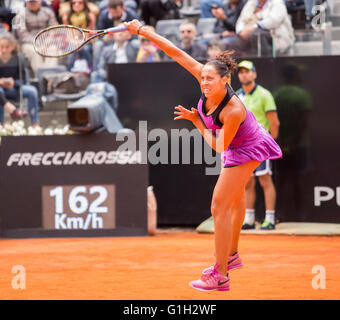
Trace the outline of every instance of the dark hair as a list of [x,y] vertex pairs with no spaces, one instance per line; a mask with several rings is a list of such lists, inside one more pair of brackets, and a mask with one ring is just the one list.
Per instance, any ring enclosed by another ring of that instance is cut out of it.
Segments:
[[221,77],[225,76],[229,77],[237,68],[237,64],[235,60],[231,57],[234,53],[234,51],[224,51],[216,56],[215,58],[209,60],[206,64],[207,65],[213,65],[218,73]]
[[125,6],[124,5],[123,0],[109,0],[108,7],[114,9],[115,9],[120,6],[121,7]]

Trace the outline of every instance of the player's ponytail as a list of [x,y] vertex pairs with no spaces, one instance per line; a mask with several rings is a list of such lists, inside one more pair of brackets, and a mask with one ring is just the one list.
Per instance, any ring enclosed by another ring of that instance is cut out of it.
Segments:
[[212,65],[214,66],[221,77],[225,76],[230,77],[231,74],[236,70],[237,66],[237,65],[236,61],[232,58],[232,54],[234,54],[234,51],[224,51],[216,56],[215,58],[209,60],[206,64],[207,65]]

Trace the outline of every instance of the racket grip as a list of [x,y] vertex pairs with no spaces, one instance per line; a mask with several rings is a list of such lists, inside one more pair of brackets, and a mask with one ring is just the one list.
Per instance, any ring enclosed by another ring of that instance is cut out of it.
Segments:
[[120,32],[128,30],[127,29],[127,27],[123,26],[117,26],[119,27],[115,27],[107,29],[107,33],[111,34],[112,33]]

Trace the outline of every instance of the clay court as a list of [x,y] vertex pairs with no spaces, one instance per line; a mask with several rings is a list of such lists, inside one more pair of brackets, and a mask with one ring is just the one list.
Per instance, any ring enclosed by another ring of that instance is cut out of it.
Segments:
[[[253,299],[340,299],[340,236],[334,236],[251,235],[242,233],[239,248],[245,267],[231,273],[231,292],[213,292],[207,293],[194,290],[188,286],[188,282],[199,277],[202,269],[213,263],[213,235],[173,229],[159,231],[156,236],[142,237],[35,239],[0,239],[0,299],[75,299],[166,300]],[[13,290],[11,281],[15,275],[12,271],[14,265],[24,266],[26,273],[26,289]],[[324,266],[326,273],[326,289],[312,289],[312,278],[318,275],[312,273],[312,268],[316,265]]]

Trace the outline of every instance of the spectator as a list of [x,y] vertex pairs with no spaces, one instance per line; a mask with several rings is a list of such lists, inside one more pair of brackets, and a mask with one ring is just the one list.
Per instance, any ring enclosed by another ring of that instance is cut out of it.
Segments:
[[53,10],[54,12],[53,4],[52,6],[52,1],[50,0],[42,0],[41,6],[42,5],[43,7],[47,7]]
[[132,11],[131,10],[126,8],[124,4],[123,0],[109,0],[107,9],[103,10],[100,14],[98,19],[97,28],[98,29],[100,30],[110,28],[121,24],[121,23],[130,21],[134,19],[138,19],[137,15]]
[[55,67],[58,63],[58,59],[48,58],[44,58],[36,53],[33,47],[33,40],[36,34],[43,29],[58,24],[55,16],[53,11],[46,7],[41,7],[41,0],[25,0],[26,6],[18,15],[18,21],[24,21],[25,25],[21,27],[20,25],[18,26],[17,33],[18,38],[21,44],[22,51],[28,60],[33,71],[40,67]]
[[84,76],[88,77],[91,72],[91,70],[86,59],[81,59],[83,58],[79,57],[74,61],[72,68],[69,70],[79,76]]
[[86,72],[90,74],[92,69],[91,66],[90,60],[88,54],[89,53],[85,50],[81,50],[77,52],[73,54],[72,54],[68,60],[67,67],[68,70],[72,72],[72,68],[81,61],[85,61],[83,62],[82,62],[82,66],[85,66],[86,64],[86,67],[82,67],[89,72]]
[[170,19],[179,19],[180,17],[179,9],[183,6],[182,0],[141,0],[140,5],[141,13],[141,17],[145,24],[149,25],[156,26],[157,21],[161,20]]
[[85,90],[90,83],[90,79],[91,69],[89,65],[88,60],[84,58],[80,51],[77,56],[76,56],[70,69],[70,73],[71,71],[75,76],[77,80],[77,87],[81,90]]
[[51,3],[51,7],[53,10],[55,14],[55,15],[57,18],[58,20],[58,16],[60,4],[61,1],[59,0],[52,0]]
[[[140,48],[138,52],[136,62],[159,62],[160,60],[159,48],[148,39],[144,37],[139,37],[140,43]],[[155,32],[155,31],[154,27],[150,26],[146,26],[142,27],[145,28]]]
[[252,50],[256,49],[257,37],[256,35],[260,30],[261,34],[261,46],[263,49],[263,54],[268,56],[272,51],[272,42],[276,51],[281,53],[286,51],[294,44],[294,31],[283,0],[248,0],[244,7],[236,24],[236,29],[237,37],[233,37],[229,43],[230,47],[241,50]]
[[28,107],[31,124],[35,127],[39,126],[38,113],[38,93],[35,87],[26,83],[27,79],[24,57],[17,55],[17,42],[13,35],[9,33],[0,35],[0,121],[2,125],[4,122],[4,110],[8,111],[13,119],[22,118],[23,113],[14,106],[9,100],[17,101],[20,96],[20,86],[21,88],[23,97],[28,99]]
[[139,41],[135,39],[132,39],[132,35],[127,31],[123,31],[110,35],[114,41],[109,45],[105,46],[100,57],[98,65],[98,69],[91,74],[91,82],[99,82],[106,81],[107,77],[106,70],[106,65],[109,63],[123,63],[136,62],[137,55],[139,48]]
[[213,39],[215,40],[211,40],[208,44],[208,52],[207,50],[208,55],[208,59],[215,59],[217,55],[218,55],[224,51],[225,51],[225,47],[223,43],[221,41],[217,40]]
[[224,39],[229,37],[235,35],[236,25],[238,19],[245,4],[247,0],[230,0],[223,3],[220,8],[213,8],[212,13],[217,20],[214,29],[214,33],[219,35],[223,42]]
[[[257,75],[253,62],[244,60],[238,66],[238,76],[242,86],[237,92],[239,97],[247,108],[253,113],[259,123],[271,134],[274,139],[278,138],[279,122],[274,99],[270,92],[255,82]],[[276,191],[272,180],[271,161],[268,159],[263,162],[255,169],[254,173],[250,178],[245,188],[246,210],[246,214],[244,223],[242,229],[255,229],[255,206],[256,194],[255,187],[256,183],[255,176],[257,176],[260,184],[263,189],[265,200],[266,214],[265,219],[261,227],[262,230],[270,230],[275,229],[275,213]]]
[[[71,15],[76,12],[80,12],[83,11],[78,9],[83,6],[80,2],[84,2],[84,4],[87,8],[86,19],[89,20],[88,16],[92,16],[92,14],[95,18],[98,16],[99,12],[99,7],[94,3],[90,1],[66,0],[67,1],[60,2],[58,8],[59,18],[62,23],[64,23],[65,19],[65,17],[68,17],[71,13]],[[76,15],[74,17],[74,22],[72,23],[66,23],[68,24],[72,24],[78,26],[82,25],[81,24],[81,23],[86,24],[82,21],[84,21],[84,14],[80,14],[80,17]],[[72,5],[72,2],[77,2],[77,1],[80,3],[75,4]],[[95,22],[91,29],[95,28]],[[91,23],[87,23],[87,25],[91,25]],[[78,22],[80,19],[80,23]]]
[[4,0],[0,0],[0,33],[13,30],[12,29],[12,21],[15,16],[15,12],[14,14],[11,9],[7,8],[4,2]]
[[[206,45],[202,44],[195,40],[196,32],[196,28],[194,24],[190,22],[185,22],[181,24],[179,28],[180,32],[180,42],[178,45],[178,47],[197,60],[205,60],[208,58],[207,49]],[[171,58],[167,58],[165,59],[169,59]]]
[[[131,0],[123,0],[123,4],[125,8],[129,11],[134,13],[135,16],[137,16],[137,12],[138,6],[139,1]],[[106,9],[109,3],[109,0],[102,0],[99,4],[100,11],[102,11]]]
[[181,42],[179,46],[180,48],[181,49],[193,57],[194,59],[199,60],[206,60],[208,56],[207,53],[207,48],[206,46],[199,43],[195,40],[196,34],[196,28],[194,24],[190,22],[186,22],[182,24],[181,24],[179,30],[180,28],[180,40]]
[[305,10],[305,14],[306,18],[305,27],[308,29],[312,29],[312,19],[314,15],[313,15],[312,11],[313,7],[317,4],[317,0],[304,0]]
[[[98,19],[97,28],[100,30],[110,28],[114,26],[120,25],[121,23],[130,21],[137,18],[136,14],[132,11],[126,8],[122,0],[109,0],[107,9],[101,12]],[[114,39],[109,35],[102,38],[98,38],[94,43],[94,49],[93,53],[94,57],[94,62],[93,69],[97,71],[100,57],[101,54],[105,45],[110,43]]]
[[[301,13],[306,9],[304,0],[284,0],[288,13],[290,16],[292,22],[293,28],[299,29],[302,28],[302,20],[300,14]],[[305,18],[307,18],[307,15],[305,15]],[[307,24],[305,20],[305,25]]]
[[221,42],[228,42],[228,37],[235,36],[236,24],[237,21],[246,2],[246,0],[228,0],[221,5],[221,7],[214,6],[211,10],[212,14],[216,19],[215,25],[213,30],[213,34],[207,34],[201,42],[208,44],[207,43],[214,38],[223,40]]
[[223,0],[201,0],[200,3],[200,7],[201,11],[200,18],[214,18],[214,16],[212,12],[212,8],[221,7]]
[[[89,4],[87,0],[71,0],[70,10],[65,12],[62,16],[62,24],[73,25],[80,28],[94,30],[96,25],[96,16],[95,12],[90,10]],[[86,59],[91,69],[92,69],[92,42],[80,50],[83,52],[83,58]],[[68,66],[75,60],[74,54],[68,55]]]
[[70,6],[70,10],[65,11],[61,17],[63,24],[69,25],[73,25],[80,28],[94,30],[96,25],[96,16],[94,12],[90,11],[87,0],[72,0]]

